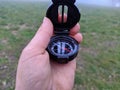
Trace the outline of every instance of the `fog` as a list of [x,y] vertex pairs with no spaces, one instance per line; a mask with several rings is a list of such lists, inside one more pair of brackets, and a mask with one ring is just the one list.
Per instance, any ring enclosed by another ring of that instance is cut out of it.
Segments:
[[111,0],[77,0],[77,3],[89,4],[98,5],[104,5],[108,6],[111,5]]
[[[120,0],[76,0],[76,4],[85,4],[96,5],[105,6],[109,6],[120,7]],[[38,1],[51,2],[51,0],[0,0],[1,1],[21,1],[32,2],[30,1],[34,2]]]
[[120,7],[120,0],[77,0],[78,5],[79,3],[84,4],[96,5],[103,6],[107,6]]

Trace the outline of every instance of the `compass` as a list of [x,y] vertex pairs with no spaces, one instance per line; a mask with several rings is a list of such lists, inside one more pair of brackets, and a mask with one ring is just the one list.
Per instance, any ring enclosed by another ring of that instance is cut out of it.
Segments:
[[59,35],[58,36],[54,36],[52,37],[48,46],[48,52],[49,52],[52,59],[57,61],[59,63],[66,63],[74,59],[77,55],[79,49],[79,45],[77,41],[69,36]]
[[[46,15],[52,22],[54,27],[54,35],[55,36],[51,37],[49,44],[47,48],[47,50],[50,56],[51,60],[53,60],[59,63],[64,64],[62,63],[67,63],[72,60],[77,56],[79,49],[79,45],[77,41],[73,38],[69,36],[70,29],[74,27],[80,19],[80,13],[78,9],[74,4],[76,0],[52,0],[53,4],[48,8]],[[58,19],[59,13],[59,7],[62,7],[62,12],[61,10],[62,14],[61,14],[62,16],[61,21],[60,23]],[[67,21],[64,20],[64,17],[65,7],[67,7]]]

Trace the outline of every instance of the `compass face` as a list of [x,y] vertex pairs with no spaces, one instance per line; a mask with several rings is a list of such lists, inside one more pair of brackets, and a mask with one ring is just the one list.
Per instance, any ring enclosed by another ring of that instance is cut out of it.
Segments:
[[61,40],[60,42],[59,40],[56,42],[54,42],[52,47],[51,48],[52,52],[56,55],[70,55],[72,52],[74,48],[72,44],[71,46],[71,43],[67,42]]
[[60,36],[56,36],[52,37],[50,42],[48,46],[48,51],[52,57],[53,58],[54,58],[58,60],[66,60],[70,61],[71,60],[76,56],[78,52],[79,46],[76,40],[75,40],[69,36],[65,36],[59,35]]

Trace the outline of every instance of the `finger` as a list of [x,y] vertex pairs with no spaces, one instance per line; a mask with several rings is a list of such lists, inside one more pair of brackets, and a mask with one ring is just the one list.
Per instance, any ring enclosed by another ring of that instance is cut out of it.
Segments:
[[70,37],[73,37],[76,41],[77,39],[78,43],[81,43],[83,39],[83,37],[81,33],[78,33],[73,36]]
[[[60,22],[62,22],[62,15],[60,14],[58,14],[58,22],[62,23]],[[63,20],[64,23],[67,22],[67,16],[68,15],[64,14],[64,22]]]
[[46,17],[45,17],[42,24],[35,35],[31,41],[28,45],[27,47],[29,48],[33,48],[38,50],[41,51],[45,51],[45,50],[47,47],[51,37],[53,34],[53,26],[50,20]]
[[78,22],[70,31],[70,35],[74,35],[78,33],[80,29],[80,24]]

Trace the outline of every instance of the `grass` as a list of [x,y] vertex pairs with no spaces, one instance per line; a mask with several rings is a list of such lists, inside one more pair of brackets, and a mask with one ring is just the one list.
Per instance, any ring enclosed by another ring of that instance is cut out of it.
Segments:
[[[80,22],[81,26],[81,31],[83,34],[84,39],[82,43],[81,44],[81,49],[77,58],[77,66],[75,82],[75,90],[119,90],[120,86],[120,33],[120,9],[118,8],[104,7],[91,6],[81,5],[77,7],[79,7],[81,11],[82,17]],[[48,3],[41,4],[41,2],[37,3],[13,2],[4,2],[3,0],[2,4],[0,1],[0,90],[14,90],[15,77],[18,59],[21,52],[21,51],[25,46],[31,39],[37,30],[42,21],[42,20],[45,15],[47,8],[50,4]]]
[[81,44],[81,48],[80,55],[78,59],[79,60],[78,67],[78,69],[81,65],[81,68],[77,70],[76,79],[76,83],[78,86],[75,86],[84,90],[119,90],[120,86],[120,63],[120,41],[119,43],[120,37],[120,23],[119,19],[120,17],[120,13],[119,9],[111,8],[95,7],[85,6],[87,7],[82,7],[82,11],[81,9],[83,15],[81,19],[81,32],[83,33],[84,39],[83,43]]

